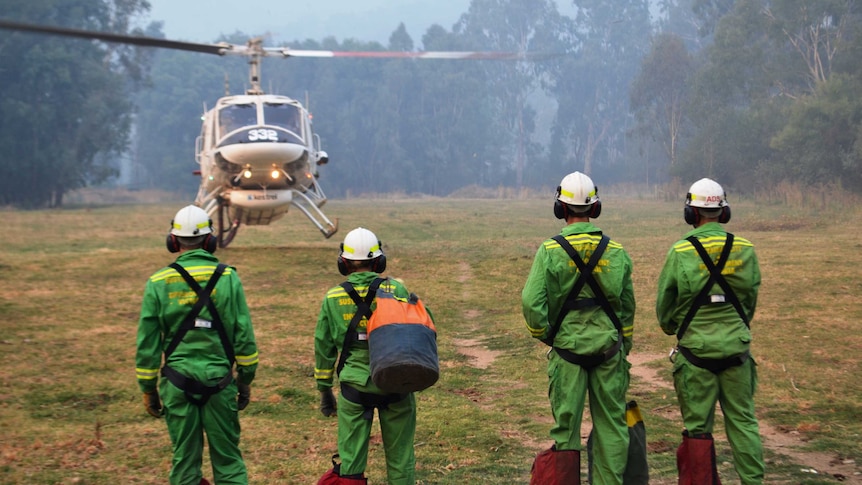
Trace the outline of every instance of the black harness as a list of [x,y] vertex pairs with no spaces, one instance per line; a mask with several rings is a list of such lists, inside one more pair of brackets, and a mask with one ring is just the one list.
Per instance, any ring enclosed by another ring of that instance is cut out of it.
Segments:
[[[212,317],[211,326],[217,330],[226,355],[232,369],[235,358],[234,350],[218,312],[211,298],[212,293],[218,281],[226,268],[225,264],[218,264],[206,287],[202,289],[195,279],[181,266],[175,262],[168,266],[177,271],[196,294],[198,298],[165,351],[165,365],[162,369],[162,375],[168,379],[172,384],[183,391],[188,401],[198,406],[203,406],[211,396],[219,392],[228,386],[233,379],[232,370],[214,386],[209,386],[183,375],[167,365],[168,359],[188,332],[194,328],[199,315],[206,305]],[[199,399],[193,395],[201,395]]]
[[[710,274],[709,278],[689,309],[677,333],[678,341],[681,341],[691,322],[699,309],[705,304],[728,302],[734,307],[747,327],[751,326],[738,298],[722,274],[732,248],[734,237],[732,233],[727,233],[727,238],[717,263],[714,263],[699,240],[694,235],[687,238],[701,258]],[[690,349],[679,345],[678,349],[681,354],[694,365],[711,371],[716,374],[732,367],[741,365],[747,361],[750,356],[748,351],[741,354],[721,359],[707,359],[696,356]],[[709,295],[711,290],[716,283],[724,291],[724,295]]]
[[[593,272],[606,248],[610,240],[606,235],[602,235],[600,242],[590,257],[589,262],[585,263],[578,253],[562,235],[552,237],[565,250],[579,270],[579,275],[562,307],[555,323],[550,329],[547,339],[560,357],[569,362],[589,370],[613,358],[619,351],[623,343],[622,330],[622,324],[609,302],[601,287],[594,277]],[[601,307],[611,320],[618,332],[617,342],[610,348],[601,354],[587,355],[577,354],[566,349],[553,346],[553,341],[566,315],[571,311],[595,306]],[[591,298],[578,298],[585,285],[589,285],[595,296]]]
[[[369,286],[367,293],[364,298],[360,297],[351,283],[345,281],[341,285],[357,306],[357,310],[352,318],[345,336],[337,368],[337,374],[340,374],[351,351],[353,344],[359,340],[359,335],[356,330],[360,321],[364,317],[370,319],[372,314],[371,305],[384,278],[375,278]],[[348,400],[364,407],[363,418],[369,420],[373,419],[374,409],[383,410],[390,404],[401,401],[406,398],[409,394],[388,394],[384,395],[362,392],[347,384],[341,383],[340,387],[342,396]]]

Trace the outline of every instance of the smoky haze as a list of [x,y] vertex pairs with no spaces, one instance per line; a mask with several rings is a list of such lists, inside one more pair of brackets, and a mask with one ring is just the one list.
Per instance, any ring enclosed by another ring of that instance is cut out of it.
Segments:
[[163,31],[167,37],[198,42],[210,42],[221,36],[239,31],[254,35],[269,34],[274,43],[308,39],[319,40],[331,36],[341,39],[351,38],[386,43],[393,29],[403,21],[409,30],[419,35],[434,23],[450,28],[468,8],[470,0],[405,1],[397,0],[368,0],[359,2],[351,0],[331,0],[249,3],[241,5],[232,0],[151,0],[150,20],[164,22]]
[[[785,183],[862,191],[862,120],[846,113],[862,112],[862,16],[845,3],[823,2],[822,17],[791,4],[748,10],[737,2],[722,2],[712,10],[692,9],[698,0],[663,2],[658,12],[645,0],[573,0],[560,7],[551,0],[473,0],[468,3],[414,2],[399,10],[385,2],[296,4],[289,13],[276,5],[238,8],[225,1],[153,2],[153,12],[134,11],[137,2],[114,2],[112,8],[89,10],[93,0],[11,3],[2,14],[6,19],[62,18],[65,27],[107,30],[128,24],[147,27],[149,35],[203,42],[222,40],[244,45],[249,36],[270,33],[266,41],[299,49],[354,51],[480,50],[555,54],[535,61],[472,61],[385,59],[263,59],[261,85],[266,92],[291,96],[308,105],[330,163],[320,169],[320,183],[330,196],[398,192],[436,195],[498,193],[497,188],[549,188],[570,171],[584,170],[600,185],[630,183],[652,187],[713,177],[734,193],[752,192]],[[140,49],[0,29],[0,81],[4,87],[0,109],[0,204],[56,206],[70,189],[119,181],[132,187],[167,189],[193,195],[197,189],[194,149],[203,106],[212,107],[225,92],[240,93],[249,86],[247,60],[162,49]],[[820,56],[819,45],[836,46],[827,57]],[[119,61],[105,66],[106,55]],[[803,34],[817,30],[816,40]],[[65,8],[58,17],[50,9]]]

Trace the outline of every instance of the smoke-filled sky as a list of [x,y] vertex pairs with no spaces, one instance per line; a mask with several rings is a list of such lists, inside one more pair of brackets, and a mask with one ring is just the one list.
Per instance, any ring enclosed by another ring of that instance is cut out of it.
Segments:
[[311,39],[320,40],[331,35],[340,41],[349,38],[365,41],[377,41],[385,45],[390,35],[400,22],[404,22],[410,35],[418,45],[429,25],[438,24],[448,30],[469,7],[470,0],[304,0],[257,2],[242,2],[233,0],[149,0],[151,5],[150,21],[162,21],[164,32],[169,39],[206,43],[214,41],[222,34],[228,35],[238,31],[250,35],[270,34],[273,42]]

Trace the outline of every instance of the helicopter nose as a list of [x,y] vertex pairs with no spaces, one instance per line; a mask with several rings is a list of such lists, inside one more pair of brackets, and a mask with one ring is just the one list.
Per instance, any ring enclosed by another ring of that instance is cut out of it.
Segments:
[[218,152],[222,158],[233,164],[252,167],[252,169],[264,169],[276,164],[280,166],[300,159],[306,152],[306,147],[300,145],[284,143],[263,142],[265,143],[247,143],[226,145],[219,148]]

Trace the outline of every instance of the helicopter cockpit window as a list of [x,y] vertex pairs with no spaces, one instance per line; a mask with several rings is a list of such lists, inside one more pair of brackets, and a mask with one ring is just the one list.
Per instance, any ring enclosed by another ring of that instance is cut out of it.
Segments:
[[300,110],[295,105],[280,103],[266,103],[264,106],[264,114],[265,124],[277,126],[285,128],[301,137],[302,133],[300,120],[301,116]]
[[257,112],[255,104],[238,104],[225,106],[219,113],[219,132],[221,137],[237,129],[247,126],[253,126],[258,125],[257,118]]

